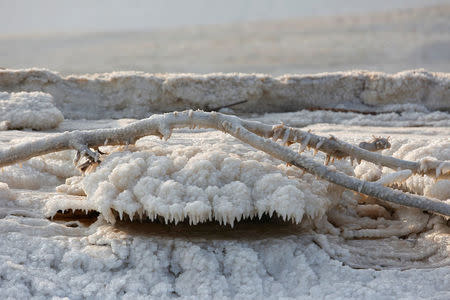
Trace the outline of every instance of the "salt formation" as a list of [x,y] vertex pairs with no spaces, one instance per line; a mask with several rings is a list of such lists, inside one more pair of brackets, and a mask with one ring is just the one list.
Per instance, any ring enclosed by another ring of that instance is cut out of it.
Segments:
[[[323,298],[329,296],[347,298],[449,298],[450,291],[446,282],[450,266],[448,221],[441,216],[363,196],[317,178],[219,132],[181,129],[175,131],[171,139],[164,141],[152,136],[139,139],[136,144],[122,147],[111,146],[103,139],[97,144],[106,154],[97,168],[83,177],[73,165],[74,150],[37,156],[20,164],[6,164],[0,172],[0,193],[0,286],[3,294],[12,298],[52,297],[87,298],[116,297],[203,298]],[[291,128],[242,122],[265,138],[267,144],[274,143],[268,136],[286,145],[297,140],[288,148],[317,163],[330,162],[328,168],[367,180],[371,184],[382,184],[449,202],[449,180],[433,178],[448,172],[447,163],[436,165],[435,160],[450,160],[448,134],[445,127],[394,128],[323,125],[310,126],[313,132],[325,130],[320,137],[304,131],[300,142],[298,132]],[[114,109],[113,93],[110,88],[114,80],[86,79],[64,79],[54,74],[56,82],[42,83],[40,70],[33,79],[28,69],[22,80],[8,87],[51,88],[57,106],[75,115],[89,111],[89,99],[100,102],[92,103],[93,111],[137,116],[148,111],[133,111],[133,100],[126,99]],[[354,168],[348,160],[327,160],[327,154],[346,155],[330,148],[330,141],[343,141],[355,145],[367,140],[371,134],[387,136],[386,131],[392,131],[391,148],[381,151],[385,158],[398,157],[418,165],[412,172],[391,169],[363,161]],[[26,142],[40,138],[39,147],[71,134],[51,132],[42,139],[42,132],[0,132],[3,158],[8,156],[8,150],[18,149],[17,137],[24,137]],[[436,121],[432,126],[447,126],[449,118],[447,113],[403,109],[406,113],[371,116],[373,124],[383,125],[382,116],[394,122],[396,117],[413,125],[413,113],[421,113],[423,124],[432,119]],[[247,217],[259,218],[261,214],[275,215],[298,224],[280,224],[257,222],[247,232],[235,224]],[[101,213],[96,222],[85,224],[79,219],[57,219],[59,210],[97,211]],[[93,126],[94,121],[71,120],[56,130],[75,130]],[[185,221],[176,228],[148,222],[117,222],[120,218],[138,220],[142,217],[175,223]],[[148,129],[151,134],[169,137],[172,129],[162,122]],[[134,92],[142,101],[136,88],[125,89],[134,79],[117,78],[123,96]],[[178,82],[187,95],[192,89],[188,85],[202,76]],[[100,120],[103,127],[117,127],[121,121]],[[224,131],[235,134],[233,124],[221,122]],[[318,87],[330,81],[327,74],[322,80],[311,79]],[[277,118],[272,115],[261,117],[266,124]],[[211,220],[230,225],[198,224]],[[299,112],[309,118],[320,112]],[[340,113],[326,112],[338,119],[345,118]],[[73,101],[78,97],[87,102],[82,106]],[[424,88],[433,94],[437,85]],[[79,85],[92,89],[82,94]],[[210,101],[220,98],[212,90]],[[69,93],[73,98],[56,98]],[[143,94],[147,85],[142,76]],[[111,95],[101,99],[107,90]],[[200,79],[197,90],[204,86]],[[418,175],[426,169],[426,176]],[[56,215],[54,220],[45,219]]]
[[0,181],[8,184],[10,188],[38,190],[43,188],[47,188],[52,186],[59,185],[64,182],[65,178],[80,175],[80,172],[72,165],[73,151],[60,151],[62,152],[52,153],[31,159],[23,163],[4,167],[0,171]]
[[[382,106],[387,105],[390,110],[396,104],[405,104],[423,106],[429,110],[450,110],[448,99],[449,95],[450,76],[446,73],[434,73],[421,70],[407,71],[391,75],[382,73],[360,71],[329,73],[313,75],[285,75],[278,77],[261,74],[209,74],[205,75],[191,74],[148,74],[140,72],[124,72],[64,77],[51,71],[35,69],[26,70],[0,70],[0,90],[11,92],[24,91],[41,91],[52,95],[58,108],[69,118],[84,118],[95,119],[99,114],[106,118],[143,118],[154,112],[162,112],[192,108],[208,110],[245,100],[246,102],[233,107],[240,112],[268,112],[295,111],[305,108],[337,108],[361,111],[385,111]],[[397,106],[402,112],[403,106]]]
[[[245,121],[235,116],[228,116],[214,112],[210,113],[189,110],[184,112],[176,112],[153,116],[133,123],[121,128],[115,128],[108,130],[101,130],[66,132],[27,143],[22,143],[5,151],[0,152],[0,165],[5,166],[36,156],[66,149],[74,149],[78,151],[74,162],[78,163],[80,156],[87,161],[78,167],[84,169],[90,165],[99,163],[101,151],[92,151],[90,147],[97,148],[102,145],[135,143],[139,139],[148,135],[155,135],[167,140],[171,135],[173,128],[182,127],[200,127],[217,129],[231,135],[247,144],[287,163],[295,166],[328,181],[351,190],[386,201],[408,206],[424,209],[428,211],[450,216],[450,207],[447,203],[395,191],[389,188],[385,188],[382,184],[366,182],[337,171],[335,167],[327,167],[328,163],[336,158],[355,157],[358,162],[362,159],[392,168],[408,169],[418,174],[427,174],[437,178],[447,178],[450,164],[448,161],[433,160],[422,160],[418,162],[403,160],[377,154],[338,140],[333,135],[328,138],[319,136],[293,128],[287,127],[282,124],[272,126],[256,122]],[[277,143],[276,140],[281,137],[284,145],[301,141],[300,153],[306,146],[314,149],[313,157],[320,150],[326,152],[325,166],[292,150]],[[272,137],[273,141],[265,137]]]
[[[378,181],[383,184],[389,184],[402,189],[415,193],[442,200],[450,199],[450,180],[447,178],[437,180],[427,176],[412,175],[406,171],[394,172],[387,168],[381,168],[371,163],[363,162],[355,167],[355,175],[359,178],[371,181]],[[392,147],[383,151],[384,154],[391,155],[398,158],[403,159],[421,161],[424,168],[427,164],[435,160],[450,161],[450,140],[444,141],[440,140],[432,141],[425,141],[417,139],[412,141],[398,140],[392,143]],[[443,168],[449,166],[446,165],[436,169],[436,173],[441,173]]]
[[15,195],[13,194],[9,188],[9,187],[6,183],[0,182],[0,199],[5,200],[11,200],[15,199]]
[[[291,170],[291,175],[287,177],[282,163],[243,144],[233,145],[233,138],[220,136],[221,141],[213,144],[205,143],[201,146],[181,145],[174,144],[162,145],[151,137],[138,152],[123,151],[110,154],[93,173],[87,175],[81,183],[87,196],[83,206],[77,205],[79,209],[100,211],[107,221],[114,223],[116,219],[112,211],[117,212],[120,219],[126,214],[130,219],[147,217],[153,220],[157,217],[163,217],[165,221],[177,223],[186,220],[191,224],[215,220],[222,224],[233,224],[244,218],[260,217],[264,214],[271,215],[276,214],[284,219],[300,223],[305,216],[312,219],[322,217],[331,204],[328,188],[330,184],[307,174],[300,176],[301,170]],[[59,199],[47,204],[47,215],[54,215],[58,210],[69,209],[71,204]],[[65,187],[76,186],[79,180],[69,180]]]
[[39,130],[43,130],[57,127],[64,119],[63,114],[55,107],[53,97],[49,94],[38,92],[24,92],[14,93],[0,92],[0,130],[29,128]]
[[[321,123],[334,124],[340,124],[350,126],[372,126],[379,127],[383,126],[402,127],[416,127],[420,126],[433,127],[450,127],[450,118],[448,112],[440,111],[428,111],[424,106],[418,105],[404,104],[406,105],[397,105],[393,107],[390,105],[386,107],[373,107],[374,114],[363,114],[350,111],[339,111],[321,110],[311,111],[306,109],[301,111],[285,113],[267,113],[263,115],[254,116],[253,114],[250,116],[252,120],[256,120],[272,124],[279,123],[281,119],[286,125],[296,127],[303,127],[308,125]],[[384,111],[389,107],[393,109],[390,111]]]

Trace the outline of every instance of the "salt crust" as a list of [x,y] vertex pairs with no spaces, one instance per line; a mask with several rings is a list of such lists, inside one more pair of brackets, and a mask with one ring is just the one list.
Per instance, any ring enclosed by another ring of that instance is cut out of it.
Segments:
[[327,73],[312,75],[285,75],[277,77],[261,74],[220,73],[203,75],[195,74],[148,74],[140,72],[121,72],[63,77],[57,73],[46,70],[34,69],[0,70],[0,89],[11,92],[24,91],[40,91],[51,94],[54,98],[56,106],[69,118],[80,118],[95,119],[100,115],[104,118],[143,118],[154,112],[181,110],[189,108],[214,109],[243,100],[248,101],[235,107],[241,112],[260,113],[266,112],[295,111],[305,108],[343,108],[360,110],[385,111],[382,106],[387,105],[390,111],[395,104],[409,104],[423,106],[429,110],[450,110],[449,97],[450,75],[446,73],[434,73],[421,70],[406,71],[392,75],[383,73],[362,71]]
[[[449,245],[445,224],[430,221],[431,230],[419,235],[430,236],[435,245],[426,243],[417,247],[414,236],[403,239],[392,237],[374,240],[361,239],[341,241],[338,236],[319,234],[281,235],[277,233],[271,236],[240,234],[232,238],[202,235],[197,237],[189,236],[176,237],[133,231],[118,224],[113,226],[101,220],[87,228],[76,222],[52,222],[41,217],[12,215],[8,214],[0,220],[0,273],[3,279],[0,283],[2,294],[15,299],[65,297],[72,299],[117,297],[127,299],[152,298],[165,298],[207,299],[302,298],[306,299],[331,298],[425,298],[448,299],[450,292],[447,282],[450,267],[445,265],[429,269],[391,270],[356,269],[343,265],[341,261],[352,262],[357,266],[378,265],[393,262],[400,268],[411,266],[428,267],[436,261],[434,256],[427,258],[438,244]],[[243,161],[253,158],[263,166],[256,170],[264,169],[268,164],[273,174],[281,173],[283,180],[293,176],[298,181],[298,170],[285,165],[230,138],[213,132],[179,135],[175,133],[169,141],[160,141],[154,138],[145,138],[138,142],[138,148],[164,160],[166,154],[170,163],[175,164],[174,155],[192,159],[206,150],[207,155],[200,159],[212,163],[219,161],[215,152],[226,152],[228,156]],[[416,137],[407,139],[403,137],[393,138],[391,152],[420,159],[426,156],[438,156],[448,146],[441,138],[433,144]],[[71,166],[73,151],[45,155],[45,161],[52,173],[63,177],[78,175]],[[42,202],[21,191],[14,201],[7,200],[9,204],[21,205],[21,210],[39,211],[50,196],[42,194]],[[46,173],[42,159],[37,157],[32,168],[14,166],[23,172],[11,177],[13,182],[19,181],[22,175]],[[308,181],[309,189],[318,188],[312,194],[319,195],[332,186],[305,174],[299,182]],[[56,202],[75,209],[85,209],[87,201],[74,197],[71,204],[64,203],[69,197],[62,194]],[[128,164],[137,159],[132,152],[115,153],[117,159],[129,158]],[[379,224],[380,232],[385,230],[386,220],[354,219]],[[99,167],[100,179],[108,182],[110,174],[102,174]],[[337,167],[348,172],[352,167],[346,163]],[[79,178],[75,177],[67,183],[76,186]],[[351,219],[347,219],[349,229],[355,229]],[[327,201],[332,201],[333,193],[326,193]],[[147,224],[137,224],[138,228],[144,230]],[[414,153],[415,147],[423,148],[420,153]],[[178,165],[186,167],[188,163],[183,160]],[[444,250],[443,256],[448,256],[448,250]],[[96,183],[91,177],[93,188]],[[155,173],[167,171],[159,169]]]
[[[425,158],[432,160],[450,161],[450,140],[444,141],[440,140],[434,141],[417,139],[413,140],[407,140],[394,138],[391,142],[391,149],[384,150],[382,154],[390,155],[402,159],[414,161],[419,161],[423,160],[426,162]],[[406,175],[400,182],[398,177],[392,176],[392,183],[411,191],[411,192],[442,200],[450,199],[450,180],[446,179],[436,180],[427,176],[414,175],[410,176]],[[363,162],[355,167],[355,175],[359,178],[366,180],[373,181],[379,180],[383,172],[386,180],[394,171],[385,167],[381,168],[369,162]]]
[[33,158],[23,163],[0,168],[0,181],[8,184],[10,188],[36,190],[43,189],[59,185],[64,182],[65,178],[80,175],[80,173],[73,165],[72,161],[75,151],[60,151],[62,152],[52,153],[38,157]]
[[[76,208],[99,211],[111,223],[117,221],[111,210],[117,211],[121,219],[125,213],[132,218],[146,216],[153,220],[158,216],[163,217],[165,221],[177,223],[188,219],[191,224],[213,220],[233,226],[235,222],[248,217],[260,217],[265,213],[271,216],[275,213],[285,219],[300,223],[305,215],[310,218],[319,218],[324,215],[330,205],[332,197],[328,191],[329,182],[316,180],[314,176],[307,174],[300,177],[300,171],[293,168],[286,174],[285,165],[271,157],[242,144],[236,144],[233,138],[220,135],[222,141],[211,144],[206,143],[200,146],[176,145],[176,138],[172,138],[165,146],[153,138],[146,139],[144,151],[134,152],[127,151],[114,153],[108,156],[94,172],[86,176],[82,182],[83,188],[87,195],[84,206],[78,204]],[[70,209],[72,204],[60,199],[47,202],[47,215],[52,215],[62,209]],[[72,182],[76,184],[79,180],[68,181],[61,190],[68,190]]]
[[9,187],[6,183],[2,182],[0,182],[0,199],[5,200],[11,200],[15,199],[15,195],[13,193],[9,188]]
[[37,130],[43,130],[57,127],[64,119],[63,114],[54,105],[53,97],[49,94],[38,92],[26,92],[12,93],[0,92],[0,130],[29,128]]
[[436,127],[450,127],[450,113],[440,111],[428,112],[423,106],[408,104],[389,106],[392,110],[384,113],[385,107],[380,108],[380,114],[374,115],[367,115],[351,112],[338,112],[321,110],[317,111],[312,111],[304,110],[296,112],[284,113],[267,113],[261,116],[251,116],[251,119],[271,124],[277,124],[282,120],[286,125],[294,127],[303,127],[312,124],[322,123],[335,124],[340,124],[350,126],[368,126],[415,127],[419,126]]
[[[43,219],[34,219],[9,216],[0,220],[0,247],[2,254],[0,259],[1,289],[3,294],[15,299],[25,299],[34,297],[38,299],[67,297],[71,299],[101,298],[110,299],[180,298],[187,299],[261,299],[265,298],[308,299],[331,299],[336,297],[362,299],[424,298],[447,299],[450,291],[447,283],[449,267],[425,270],[415,269],[403,271],[398,269],[381,271],[354,269],[332,258],[307,235],[249,238],[245,236],[228,239],[216,239],[146,235],[110,225],[100,221],[88,228],[75,228]],[[391,254],[403,249],[391,248],[386,244]],[[363,244],[352,247],[366,251]],[[336,252],[350,250],[334,248]]]

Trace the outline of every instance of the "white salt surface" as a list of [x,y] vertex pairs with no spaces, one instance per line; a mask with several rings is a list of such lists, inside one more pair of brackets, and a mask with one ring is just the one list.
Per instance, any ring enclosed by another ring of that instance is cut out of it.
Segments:
[[[412,127],[425,126],[429,127],[433,126],[440,127],[450,127],[450,115],[448,112],[438,111],[428,112],[427,109],[420,111],[417,106],[405,105],[396,106],[399,110],[394,109],[388,112],[383,112],[381,107],[379,114],[363,114],[352,112],[337,112],[322,110],[314,111],[302,110],[297,112],[285,113],[267,113],[262,116],[258,115],[250,115],[251,119],[277,125],[282,120],[286,125],[296,127],[302,127],[319,123],[338,124],[350,126],[375,126]],[[423,105],[421,108],[424,109]]]
[[[141,139],[136,146],[113,153],[91,174],[80,180],[78,172],[72,165],[73,150],[36,158],[26,163],[3,168],[0,172],[0,189],[0,288],[4,296],[15,298],[32,298],[67,297],[71,299],[94,298],[231,298],[237,299],[276,298],[308,299],[329,298],[405,299],[418,298],[449,299],[450,293],[449,229],[442,218],[429,216],[419,211],[398,209],[395,214],[386,213],[378,206],[379,217],[363,217],[364,211],[355,211],[356,196],[346,191],[339,197],[329,189],[331,185],[306,174],[301,177],[298,171],[221,133],[206,131],[179,130],[167,142],[151,137]],[[371,135],[391,135],[392,148],[383,153],[416,160],[427,156],[449,160],[448,127],[367,127],[322,124],[308,126],[312,131],[325,136],[329,133],[354,144],[371,139]],[[295,210],[294,221],[302,221],[300,225],[281,224],[276,222],[249,224],[234,222],[234,229],[210,223],[193,227],[183,223],[179,228],[162,224],[121,222],[117,214],[115,226],[106,221],[109,208],[132,212],[149,209],[150,214],[161,207],[170,209],[156,212],[164,217],[171,216],[170,204],[183,204],[182,215],[204,210],[204,215],[229,223],[236,216],[273,210],[282,216]],[[63,208],[94,209],[102,213],[98,221],[90,226],[79,217],[57,221],[46,220],[45,214],[59,206]],[[441,199],[449,198],[448,186],[443,179],[436,182],[425,178],[415,185],[405,182],[412,189],[427,191]],[[44,133],[18,132],[14,135],[7,131],[0,133],[1,147],[17,142],[17,137],[30,138]],[[371,166],[359,166],[354,170],[360,178],[367,172],[380,175],[391,171]],[[85,121],[71,121],[62,122],[60,130],[71,130],[88,126]],[[386,235],[376,239],[353,238],[375,229]],[[100,121],[100,127],[115,126],[129,121]],[[352,170],[348,162],[339,162],[337,167],[348,172]],[[88,196],[73,196],[68,194],[80,194],[80,190],[68,190],[81,186]],[[56,194],[55,187],[64,183],[64,178],[71,178],[63,188]],[[209,198],[207,189],[215,189],[214,197]],[[323,160],[320,152],[316,159]],[[328,218],[335,226],[326,223]]]
[[[358,196],[289,166],[216,130],[176,130],[168,141],[146,137],[127,147],[100,147],[108,154],[96,169],[84,177],[73,165],[74,151],[64,151],[33,158],[22,163],[0,169],[0,288],[3,296],[14,298],[33,298],[67,297],[71,299],[96,298],[225,298],[244,299],[267,298],[392,298],[450,298],[450,232],[447,219],[414,209],[386,205],[375,200]],[[33,116],[0,119],[0,128],[7,129],[13,120],[20,121],[18,127],[44,128],[57,127],[46,131],[0,131],[0,145],[3,149],[21,142],[64,131],[124,126],[137,119],[162,110],[190,108],[215,108],[240,100],[248,101],[227,110],[264,123],[276,124],[281,121],[327,137],[331,135],[356,145],[375,136],[390,137],[391,147],[382,153],[410,160],[433,159],[450,160],[449,74],[420,70],[389,74],[359,71],[306,75],[273,76],[257,74],[153,74],[126,72],[64,77],[49,70],[0,70],[0,85],[3,107],[14,104],[0,118],[14,111],[25,112],[24,103],[31,100],[33,113],[44,115],[37,109],[43,105],[60,117],[59,121],[49,126],[57,117],[46,116],[36,122],[40,127],[24,126]],[[398,188],[446,201],[450,199],[450,181],[400,173],[365,162],[353,165],[348,161],[334,161],[336,169],[363,179],[394,185]],[[311,111],[315,106],[342,111]],[[320,151],[314,159],[323,163],[325,156]],[[98,118],[99,113],[104,118],[119,119],[81,120],[76,118]],[[306,150],[302,155],[313,157],[313,151]],[[92,211],[100,213],[95,224]],[[297,151],[299,144],[289,146]],[[72,212],[63,216],[58,211]],[[358,114],[354,110],[373,114]],[[292,113],[278,113],[287,109]]]
[[[247,102],[232,106],[233,110],[243,113],[258,113],[296,111],[307,108],[322,108],[369,112],[405,112],[406,116],[398,118],[406,124],[417,125],[426,123],[428,117],[439,126],[447,126],[448,122],[438,123],[447,117],[438,114],[423,116],[428,110],[450,111],[450,77],[449,73],[437,73],[424,70],[413,70],[390,74],[377,72],[359,71],[328,73],[309,75],[283,75],[278,77],[262,74],[219,73],[207,74],[151,74],[140,72],[118,72],[99,74],[62,76],[57,73],[40,69],[28,69],[24,70],[0,70],[0,90],[11,92],[24,91],[41,91],[52,95],[56,105],[63,113],[66,118],[81,119],[98,119],[99,114],[103,118],[147,118],[151,113],[190,109],[217,110],[224,106],[244,101]],[[396,114],[388,114],[365,125],[373,125],[386,119],[393,120],[397,118]],[[357,116],[352,116],[346,120],[350,125]]]
[[63,114],[54,105],[53,97],[48,94],[40,92],[26,92],[12,93],[0,92],[0,130],[17,129],[29,128],[39,130],[43,130],[57,127],[64,119]]

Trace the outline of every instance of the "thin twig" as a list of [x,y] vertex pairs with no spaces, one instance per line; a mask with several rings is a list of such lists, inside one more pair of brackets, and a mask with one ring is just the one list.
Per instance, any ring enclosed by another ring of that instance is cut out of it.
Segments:
[[225,105],[219,106],[220,107],[210,108],[212,109],[208,108],[204,110],[209,112],[213,111],[217,111],[216,112],[220,110],[220,109],[227,108],[241,104],[248,102],[248,100],[240,100],[240,101]]

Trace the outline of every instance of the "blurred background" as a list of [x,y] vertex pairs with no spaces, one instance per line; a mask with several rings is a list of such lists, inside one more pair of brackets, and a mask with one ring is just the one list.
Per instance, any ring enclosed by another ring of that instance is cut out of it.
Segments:
[[154,73],[186,72],[191,73],[231,72],[282,74],[287,73],[315,73],[359,69],[392,72],[421,68],[431,71],[450,72],[450,1],[438,0],[315,0],[230,0],[226,1],[212,0],[127,0],[68,1],[60,0],[0,0],[0,67],[13,69],[37,67],[46,68],[66,74],[90,73],[133,70]]

